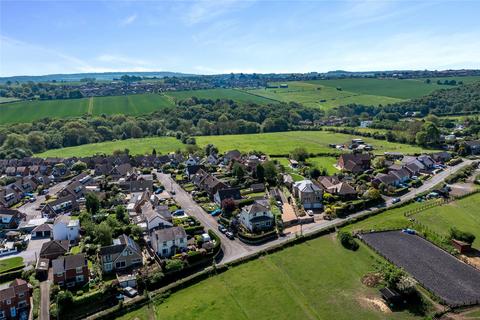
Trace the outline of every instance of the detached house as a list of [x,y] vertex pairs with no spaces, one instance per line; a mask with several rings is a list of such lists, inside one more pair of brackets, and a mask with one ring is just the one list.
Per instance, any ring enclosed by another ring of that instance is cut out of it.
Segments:
[[5,288],[0,291],[0,319],[28,319],[29,312],[30,308],[30,302],[31,292],[29,287],[26,281],[22,279],[15,279]]
[[184,251],[187,247],[187,235],[183,227],[178,226],[172,228],[162,229],[154,231],[151,236],[151,243],[152,247],[157,254],[161,257],[169,257],[177,253]]
[[79,206],[74,195],[68,195],[68,196],[60,198],[54,201],[47,204],[42,210],[42,214],[46,215],[50,217],[54,217],[61,213],[68,212],[77,211],[79,208]]
[[85,192],[85,188],[83,184],[79,181],[74,181],[61,190],[59,194],[61,197],[65,197],[71,195],[75,197],[77,199],[84,197]]
[[262,203],[256,200],[252,205],[244,206],[239,216],[239,220],[242,226],[246,229],[251,232],[258,232],[273,229],[275,225],[274,221],[274,217],[267,204]]
[[227,199],[231,199],[235,201],[241,200],[242,198],[240,191],[240,188],[227,188],[225,189],[221,189],[216,192],[214,196],[214,201],[219,205],[221,205],[223,200]]
[[88,262],[84,254],[82,253],[77,255],[62,256],[52,261],[53,279],[54,284],[58,285],[61,287],[65,287],[69,288],[74,287],[81,286],[89,281],[89,275]]
[[13,209],[1,208],[0,206],[0,227],[4,228],[11,229],[17,228],[21,221],[25,221],[26,215],[17,210]]
[[143,259],[141,250],[137,243],[124,234],[115,239],[114,238],[113,245],[101,247],[99,252],[99,256],[102,266],[102,270],[106,273],[121,270],[128,269],[139,266],[143,264]]
[[350,153],[348,154],[341,154],[338,160],[337,165],[339,169],[345,171],[355,173],[360,173],[370,169],[371,162],[371,158],[370,154],[366,153]]
[[322,189],[326,192],[330,193],[330,194],[339,196],[344,199],[348,199],[355,198],[357,194],[356,190],[352,186],[346,182],[341,181],[335,176],[326,176],[322,177],[319,177],[318,180]]
[[295,197],[299,199],[300,203],[302,204],[305,209],[319,209],[323,207],[322,203],[323,195],[323,191],[315,184],[310,180],[301,180],[303,181],[298,181],[294,183],[293,188],[293,193]]

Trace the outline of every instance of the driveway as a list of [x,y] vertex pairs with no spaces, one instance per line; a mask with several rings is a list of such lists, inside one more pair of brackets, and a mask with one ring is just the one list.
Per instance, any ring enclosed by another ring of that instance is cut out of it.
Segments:
[[4,256],[0,257],[0,260],[7,259],[13,257],[22,257],[25,265],[32,264],[30,265],[35,265],[37,259],[40,253],[41,248],[43,244],[44,243],[50,240],[51,239],[45,238],[41,239],[36,239],[30,240],[26,249],[18,253]]
[[40,306],[39,319],[42,320],[50,320],[50,315],[49,311],[50,303],[50,281],[51,280],[41,281],[40,286],[41,297]]

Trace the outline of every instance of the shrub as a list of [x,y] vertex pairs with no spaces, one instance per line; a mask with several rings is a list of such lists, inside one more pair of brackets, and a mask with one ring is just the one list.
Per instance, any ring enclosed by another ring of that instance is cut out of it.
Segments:
[[183,261],[175,259],[171,260],[167,260],[166,264],[165,265],[165,271],[168,272],[173,272],[178,271],[183,269],[184,265]]
[[462,231],[456,228],[451,228],[450,231],[450,239],[454,239],[458,240],[471,244],[473,243],[476,237],[475,235],[469,232]]
[[347,249],[354,251],[356,251],[359,247],[358,243],[355,241],[351,233],[346,231],[339,231],[337,235],[342,245]]
[[241,209],[243,207],[254,203],[254,199],[243,199],[245,200],[241,200],[238,205]]

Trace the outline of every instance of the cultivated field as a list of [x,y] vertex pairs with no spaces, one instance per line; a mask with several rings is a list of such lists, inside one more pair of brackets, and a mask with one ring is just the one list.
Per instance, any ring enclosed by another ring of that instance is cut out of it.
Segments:
[[[270,155],[287,155],[292,151],[299,146],[304,147],[309,153],[327,153],[340,154],[338,150],[329,147],[328,144],[332,143],[341,144],[349,143],[355,136],[324,131],[293,131],[291,132],[286,132],[255,134],[212,136],[200,136],[196,137],[197,144],[201,147],[211,143],[218,147],[221,152],[236,149],[246,152],[255,150],[263,152]],[[159,137],[154,138],[132,139],[84,145],[59,149],[53,149],[37,155],[41,157],[61,156],[63,157],[92,155],[96,153],[105,153],[109,154],[115,150],[122,150],[126,148],[130,150],[131,154],[142,154],[151,152],[152,148],[156,148],[158,152],[165,153],[186,147],[173,138]],[[386,151],[392,151],[401,152],[408,154],[420,153],[423,151],[420,147],[367,138],[362,139],[367,143],[372,144],[375,148],[375,153],[382,154]]]
[[163,95],[153,94],[141,94],[139,95],[118,96],[104,97],[98,97],[79,99],[53,100],[47,101],[22,101],[10,103],[0,104],[0,124],[10,123],[29,122],[48,117],[64,118],[80,116],[87,114],[99,115],[104,114],[118,114],[137,115],[152,112],[170,106],[174,105],[173,98]]
[[448,304],[454,306],[478,303],[480,302],[480,271],[460,261],[453,256],[424,239],[415,235],[411,235],[398,231],[390,231],[386,232],[381,232],[365,234],[360,235],[362,239],[390,261],[403,269],[410,274],[424,286]]
[[123,320],[137,319],[142,320],[153,319],[151,311],[155,310],[156,319],[339,319],[415,319],[415,316],[407,312],[384,313],[371,301],[379,301],[378,289],[365,287],[361,282],[362,276],[373,270],[373,264],[378,257],[363,245],[357,252],[347,251],[331,236],[326,236],[238,266],[173,294],[162,303],[133,312],[122,317]]

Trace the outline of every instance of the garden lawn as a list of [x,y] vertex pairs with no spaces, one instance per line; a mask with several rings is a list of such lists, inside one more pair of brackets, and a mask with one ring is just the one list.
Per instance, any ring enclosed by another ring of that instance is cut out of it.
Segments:
[[308,157],[307,162],[310,166],[315,167],[319,169],[324,169],[327,171],[328,175],[332,175],[341,172],[334,166],[337,162],[337,157],[332,157],[326,156],[324,157],[317,157],[309,158]]
[[24,266],[22,257],[13,257],[9,258],[0,260],[0,274],[6,272],[13,270],[11,269],[16,269]]
[[[374,153],[381,154],[387,151],[409,154],[420,153],[426,151],[420,147],[381,140],[325,131],[292,131],[283,132],[256,134],[210,136],[196,136],[197,145],[202,148],[211,143],[218,147],[221,152],[237,149],[244,152],[256,150],[261,151],[269,155],[287,155],[296,148],[301,146],[311,153],[325,153],[340,154],[338,150],[329,147],[328,144],[349,144],[353,138],[362,138],[365,142],[374,146]],[[41,157],[54,157],[87,156],[99,153],[111,154],[115,150],[129,149],[132,155],[150,153],[154,149],[163,154],[186,147],[180,141],[170,137],[155,137],[153,138],[131,139],[105,142],[51,150],[35,155]]]
[[[374,261],[379,258],[363,245],[357,252],[348,251],[342,247],[334,237],[330,235],[307,242],[235,267],[221,274],[200,282],[173,294],[163,302],[155,305],[155,314],[157,319],[335,319],[397,319],[414,319],[415,317],[407,312],[398,312],[386,314],[366,302],[366,298],[379,297],[378,289],[368,288],[361,283],[362,276],[373,270]],[[145,319],[145,308],[126,315],[120,319]]]
[[153,138],[131,139],[105,142],[58,149],[54,149],[35,155],[43,158],[50,157],[71,157],[76,156],[80,157],[85,156],[90,156],[99,153],[112,154],[114,151],[119,150],[129,149],[131,155],[151,153],[153,148],[155,148],[158,154],[165,154],[186,147],[180,141],[172,137],[157,137]]

